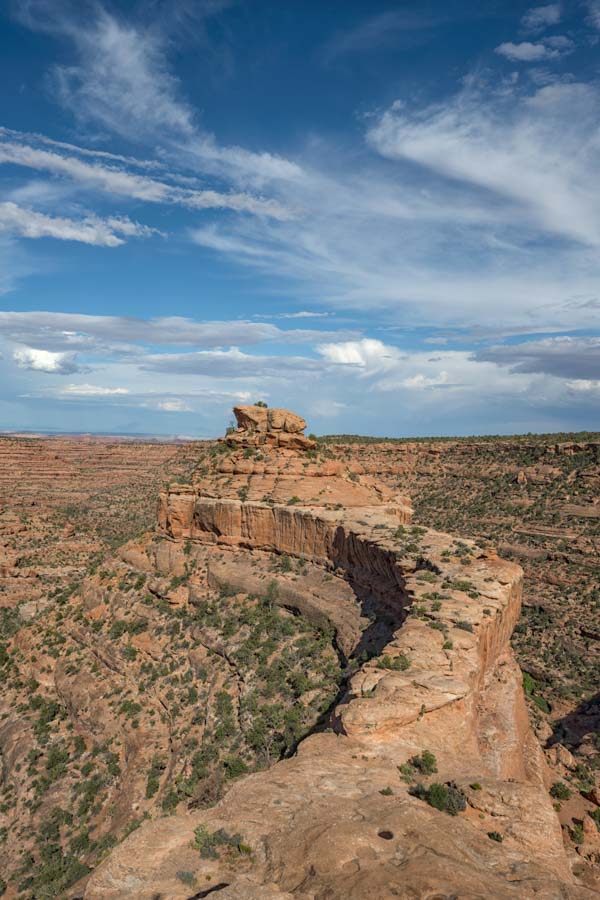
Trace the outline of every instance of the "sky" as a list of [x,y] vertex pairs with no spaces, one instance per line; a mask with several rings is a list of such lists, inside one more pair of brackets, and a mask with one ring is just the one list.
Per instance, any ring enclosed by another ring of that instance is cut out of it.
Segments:
[[0,430],[19,430],[213,436],[223,433],[234,404],[260,400],[304,414],[310,432],[393,436],[499,434],[600,429],[600,0],[573,0],[536,6],[510,0],[420,0],[413,2],[279,0],[97,0],[3,0],[0,14]]

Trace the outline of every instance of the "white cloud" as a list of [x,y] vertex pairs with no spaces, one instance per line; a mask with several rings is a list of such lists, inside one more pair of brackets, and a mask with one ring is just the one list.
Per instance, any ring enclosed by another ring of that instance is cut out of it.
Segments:
[[275,317],[286,319],[315,318],[324,318],[329,317],[333,314],[329,312],[304,311],[306,310],[292,313],[280,313]]
[[169,412],[187,412],[192,411],[192,407],[186,402],[180,399],[167,399],[156,402],[156,408],[162,411]]
[[132,221],[125,217],[104,220],[91,216],[78,220],[49,216],[39,212],[21,207],[12,202],[0,203],[0,230],[31,239],[49,237],[61,240],[75,241],[97,246],[112,247],[120,246],[125,242],[120,234],[130,237],[146,237],[153,233],[152,229]]
[[[140,408],[174,412],[192,410],[194,403],[227,405],[250,402],[253,395],[247,390],[217,390],[208,388],[190,389],[182,383],[180,389],[175,388],[171,394],[150,385],[147,390],[139,388],[145,377],[142,371],[131,371],[126,374],[131,382],[131,387],[114,386],[102,386],[86,383],[72,383],[60,388],[43,386],[32,390],[22,396],[28,398],[43,398],[76,403],[83,405],[96,402],[105,406],[110,405],[120,408]],[[108,378],[123,377],[123,372],[118,370],[118,366],[109,363],[103,366],[103,371]]]
[[230,345],[242,345],[246,346],[275,341],[282,344],[305,343],[318,339],[339,338],[354,334],[345,330],[323,331],[304,329],[282,329],[271,323],[240,320],[222,321],[196,321],[186,317],[165,316],[152,319],[38,311],[0,311],[0,335],[16,343],[33,345],[52,351],[80,351],[92,354],[113,352],[123,356],[140,356],[146,347],[154,345],[217,348]]
[[549,36],[544,39],[545,44],[551,47],[553,47],[564,52],[572,52],[575,48],[575,43],[568,37],[564,35],[556,35],[552,36]]
[[347,367],[349,371],[354,370],[357,377],[371,380],[371,389],[379,390],[406,389],[411,391],[442,387],[453,383],[449,373],[443,366],[445,364],[455,368],[456,360],[464,361],[465,354],[454,351],[445,351],[434,357],[422,352],[404,352],[397,347],[376,339],[362,339],[364,340],[322,344],[317,346],[317,352],[326,359],[335,364]]
[[[275,199],[258,197],[245,193],[197,189],[169,183],[152,177],[127,170],[118,165],[107,166],[97,162],[90,163],[84,159],[34,146],[21,140],[1,140],[7,133],[16,138],[19,134],[0,129],[0,163],[8,163],[69,178],[90,189],[152,203],[177,205],[194,210],[228,209],[241,213],[248,213],[280,219],[290,218],[291,212],[287,210]],[[81,148],[72,148],[82,153]]]
[[576,394],[598,394],[600,397],[600,379],[596,380],[586,379],[576,379],[567,382],[567,386],[570,391]]
[[534,7],[528,10],[521,19],[521,26],[527,30],[536,31],[557,24],[561,18],[561,7],[560,3],[553,3],[547,5]]
[[45,373],[65,375],[79,371],[75,354],[64,352],[54,352],[28,347],[24,347],[14,351],[13,358],[19,368]]
[[76,397],[103,397],[127,395],[130,393],[129,389],[120,387],[112,388],[89,384],[70,384],[66,386],[61,390],[60,394]]
[[495,52],[513,61],[528,62],[537,62],[560,57],[560,53],[558,49],[552,49],[541,43],[522,42],[518,44],[511,42],[505,42],[495,48]]
[[165,128],[192,138],[195,132],[192,109],[178,97],[178,84],[168,70],[161,43],[157,34],[149,30],[142,32],[99,9],[95,20],[82,23],[63,20],[63,30],[75,42],[80,58],[80,67],[58,67],[56,71],[57,85],[63,100],[81,116],[101,123],[113,131],[131,134],[142,128],[142,134],[153,135],[160,129]]
[[588,14],[588,20],[591,25],[599,30],[600,30],[600,0],[587,0]]
[[509,100],[490,104],[480,93],[467,89],[448,102],[413,112],[391,109],[383,115],[369,133],[369,141],[376,150],[389,158],[410,160],[437,172],[519,202],[543,228],[593,246],[600,244],[600,206],[592,186],[598,179],[600,152],[597,136],[597,118],[600,111],[600,92],[592,85],[575,83],[547,85],[530,96],[515,94]]
[[316,348],[321,356],[334,363],[351,366],[356,366],[370,371],[388,366],[389,362],[398,358],[398,351],[395,347],[386,346],[381,340],[365,338],[359,341],[351,341],[335,343],[323,343]]
[[245,353],[235,346],[225,350],[199,351],[175,354],[156,354],[146,356],[139,366],[144,371],[184,375],[203,375],[221,378],[243,378],[254,377],[282,379],[295,378],[301,373],[307,375],[323,371],[323,362],[307,357],[254,355]]
[[432,377],[428,377],[422,373],[418,373],[412,376],[405,378],[401,383],[404,387],[421,390],[432,387],[436,387],[447,384],[449,380],[448,372],[442,370],[439,374]]
[[255,153],[236,146],[221,147],[212,135],[198,128],[193,110],[180,95],[179,85],[168,66],[165,43],[158,31],[133,25],[98,8],[84,16],[70,17],[50,3],[42,3],[22,17],[30,27],[62,33],[72,41],[79,59],[79,65],[54,68],[54,82],[58,98],[83,121],[91,122],[133,141],[155,142],[158,137],[162,144],[203,168],[241,180],[261,182],[273,179],[297,179],[303,173],[297,164],[269,152]]

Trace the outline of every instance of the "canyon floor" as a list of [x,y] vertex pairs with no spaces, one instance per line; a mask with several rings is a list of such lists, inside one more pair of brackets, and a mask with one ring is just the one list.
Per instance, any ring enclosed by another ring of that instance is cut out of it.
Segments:
[[599,891],[600,839],[600,435],[377,442],[353,437],[304,438],[302,419],[239,412],[237,429],[226,441],[172,444],[98,439],[0,437],[0,888],[6,897],[187,898],[218,894],[221,898],[504,897],[590,897]]

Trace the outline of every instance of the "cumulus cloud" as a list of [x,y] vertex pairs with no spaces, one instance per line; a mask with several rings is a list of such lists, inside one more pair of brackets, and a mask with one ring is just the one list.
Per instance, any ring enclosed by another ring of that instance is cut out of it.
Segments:
[[505,42],[496,47],[495,52],[503,56],[512,61],[527,62],[538,62],[558,58],[561,54],[559,49],[546,46],[544,43],[540,43],[522,42],[517,44],[512,42]]
[[80,371],[75,354],[63,352],[54,352],[28,347],[24,347],[13,351],[13,358],[19,368],[44,373],[65,375]]
[[115,217],[103,220],[92,215],[80,220],[49,216],[39,212],[21,207],[12,202],[0,203],[0,230],[31,239],[50,237],[55,239],[73,241],[104,247],[116,247],[125,243],[123,235],[127,237],[148,237],[154,230],[139,224],[125,217],[119,218]]
[[325,359],[354,371],[357,376],[371,381],[372,389],[379,390],[407,389],[411,391],[420,391],[447,386],[456,382],[442,366],[455,364],[458,358],[463,362],[464,355],[449,351],[433,358],[425,353],[411,353],[377,339],[364,339],[360,341],[321,344],[316,349]]
[[406,378],[401,381],[402,386],[412,389],[422,390],[428,388],[445,385],[449,382],[449,377],[447,371],[441,371],[439,374],[432,377],[428,377],[422,373],[417,373],[414,375]]
[[317,348],[320,355],[332,362],[349,366],[354,366],[371,371],[375,368],[388,367],[389,363],[398,359],[400,353],[396,348],[385,345],[381,340],[365,338],[359,341],[352,341],[320,344]]

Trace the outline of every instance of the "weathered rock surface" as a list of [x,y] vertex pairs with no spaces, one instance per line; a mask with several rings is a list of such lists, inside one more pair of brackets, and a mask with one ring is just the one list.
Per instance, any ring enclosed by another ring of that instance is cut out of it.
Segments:
[[240,430],[245,431],[272,432],[283,432],[293,434],[304,432],[306,426],[306,421],[298,415],[288,410],[282,409],[272,409],[251,405],[246,406],[236,406],[233,410]]
[[[191,546],[207,556],[207,579],[254,582],[251,570],[268,553],[308,563],[307,584],[282,577],[280,602],[308,616],[325,615],[336,630],[345,655],[359,662],[331,716],[287,758],[268,769],[240,779],[214,808],[178,814],[142,825],[94,871],[85,890],[86,900],[202,897],[214,893],[233,898],[433,898],[590,898],[596,894],[577,881],[564,849],[560,824],[545,786],[547,775],[543,754],[530,729],[518,668],[508,643],[521,607],[522,569],[471,541],[458,542],[448,534],[409,526],[411,509],[389,491],[376,490],[365,475],[336,466],[323,476],[309,446],[271,443],[265,460],[255,436],[301,434],[286,413],[272,419],[278,426],[270,431],[268,411],[237,414],[240,433],[228,436],[229,448],[211,470],[199,472],[191,486],[173,486],[160,496],[158,522],[165,546],[172,545],[162,564],[167,568]],[[410,780],[432,783],[408,762],[426,750],[436,754],[438,783],[454,785],[465,796],[464,809],[453,818],[408,792]],[[338,595],[319,588],[318,571],[344,584]],[[193,890],[182,883],[181,872],[188,874]],[[286,495],[276,494],[282,480]]]
[[295,450],[304,450],[313,449],[317,446],[315,441],[304,436],[303,432],[306,427],[306,423],[304,419],[288,410],[282,409],[269,409],[265,407],[255,405],[234,407],[234,412],[238,425],[237,429],[230,431],[225,439],[228,444],[243,447],[277,447]]

